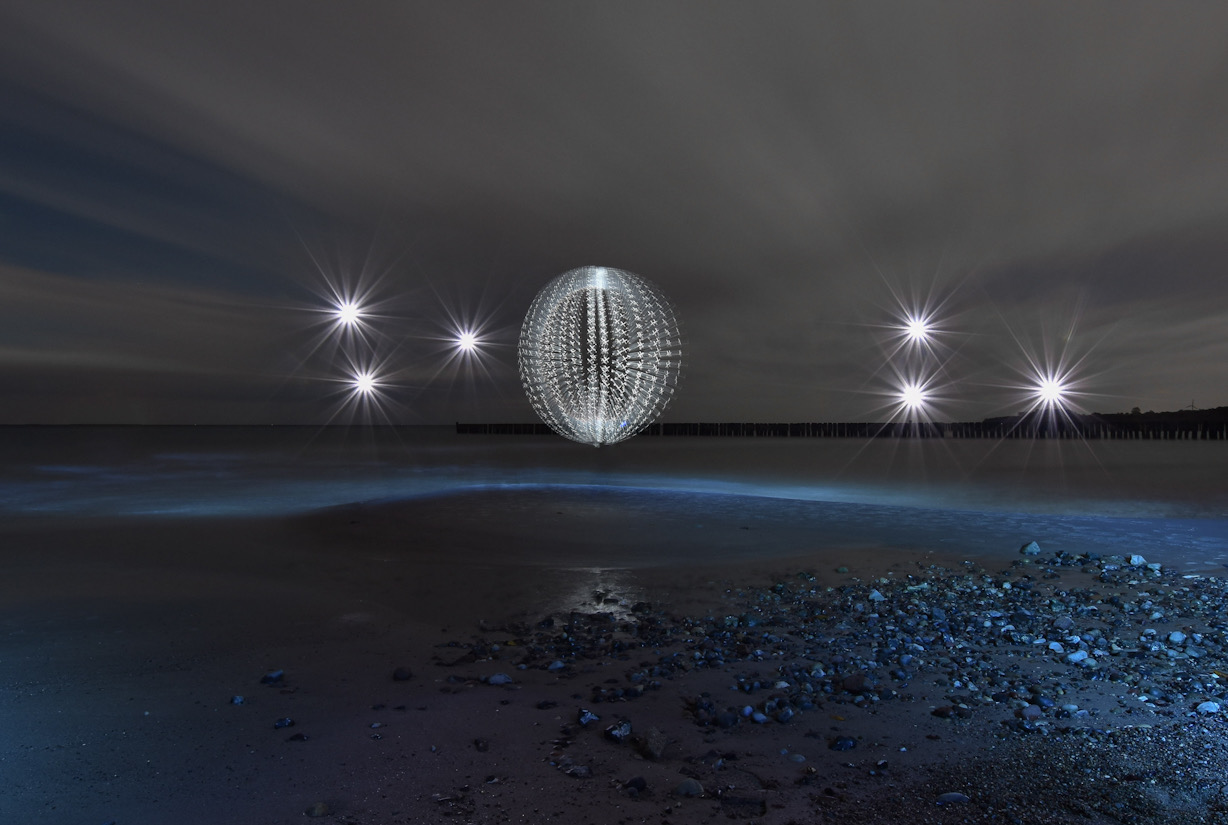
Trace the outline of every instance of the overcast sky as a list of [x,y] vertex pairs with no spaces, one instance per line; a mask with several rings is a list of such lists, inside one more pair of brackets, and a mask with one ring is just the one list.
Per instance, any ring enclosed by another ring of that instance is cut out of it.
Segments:
[[[676,303],[687,337],[685,374],[667,420],[870,420],[886,418],[895,373],[934,374],[939,418],[972,419],[1022,410],[1027,359],[1073,366],[1083,410],[1109,411],[1228,405],[1228,5],[1203,3],[438,2],[0,0],[0,423],[317,423],[339,412],[348,360],[326,336],[327,283],[366,290],[377,314],[365,343],[386,371],[386,416],[403,423],[533,419],[516,374],[515,343],[532,295],[558,273],[590,263],[627,269],[653,281]],[[941,333],[929,357],[892,353],[895,316],[928,300]],[[486,350],[478,362],[452,358],[448,318],[481,326]]]

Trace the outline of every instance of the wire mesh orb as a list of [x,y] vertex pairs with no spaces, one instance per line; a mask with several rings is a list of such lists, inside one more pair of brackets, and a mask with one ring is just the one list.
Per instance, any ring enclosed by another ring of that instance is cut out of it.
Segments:
[[619,269],[589,266],[572,270],[555,278],[537,294],[525,318],[519,342],[518,359],[522,384],[535,411],[554,431],[568,439],[597,446],[613,444],[633,436],[654,421],[669,403],[679,379],[682,353],[681,335],[675,310],[661,291],[640,276]]

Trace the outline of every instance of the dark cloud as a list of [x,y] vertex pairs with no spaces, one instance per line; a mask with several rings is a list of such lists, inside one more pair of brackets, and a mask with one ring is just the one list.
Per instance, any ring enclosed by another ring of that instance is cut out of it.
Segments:
[[[979,416],[1013,403],[1003,389],[1020,364],[1019,347],[1080,353],[1110,407],[1226,404],[1222,330],[1228,317],[1228,281],[1221,277],[1228,203],[1226,10],[1213,5],[1086,4],[404,3],[87,3],[9,3],[0,16],[0,259],[68,293],[79,289],[112,326],[83,323],[60,295],[5,309],[0,363],[42,364],[67,382],[124,369],[123,392],[155,419],[318,420],[332,409],[307,380],[336,366],[294,322],[323,279],[376,274],[391,304],[383,346],[400,371],[404,420],[529,417],[517,387],[511,344],[533,292],[560,271],[598,262],[650,276],[677,302],[687,325],[688,371],[672,416],[687,419],[828,419],[872,416],[883,362],[882,331],[898,294],[948,296],[953,414]],[[444,310],[488,320],[503,356],[472,380],[447,368],[437,321]],[[175,335],[153,305],[125,306],[137,284],[222,304],[187,335]],[[145,381],[161,364],[208,376],[219,403],[194,396],[190,405]]]

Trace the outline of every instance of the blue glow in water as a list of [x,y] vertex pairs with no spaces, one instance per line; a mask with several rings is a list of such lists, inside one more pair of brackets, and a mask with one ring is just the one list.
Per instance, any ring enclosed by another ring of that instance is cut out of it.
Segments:
[[406,499],[466,490],[531,488],[549,486],[643,489],[724,496],[712,506],[736,509],[739,497],[803,503],[791,518],[827,518],[827,529],[843,530],[850,539],[893,535],[901,524],[931,545],[1045,536],[1107,551],[1115,544],[1137,551],[1151,544],[1205,556],[1228,552],[1228,443],[1046,442],[939,441],[935,442],[863,442],[839,439],[751,439],[639,438],[609,450],[591,451],[552,437],[456,436],[449,427],[372,431],[313,430],[301,428],[0,428],[0,514],[7,516],[236,516],[287,515],[360,501]]

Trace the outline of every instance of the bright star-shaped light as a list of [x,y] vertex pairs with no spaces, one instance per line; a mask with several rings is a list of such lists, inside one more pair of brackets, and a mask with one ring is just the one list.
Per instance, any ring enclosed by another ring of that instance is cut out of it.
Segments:
[[899,398],[902,405],[911,410],[915,410],[921,408],[926,404],[927,398],[927,393],[923,387],[914,383],[906,383],[900,390]]
[[883,330],[882,344],[887,359],[899,357],[914,359],[918,357],[929,357],[945,360],[951,355],[950,342],[956,336],[950,318],[942,313],[942,305],[931,306],[927,303],[915,302],[907,303],[901,299],[898,307],[892,311],[890,320],[876,326]]
[[951,386],[935,374],[905,373],[890,365],[893,374],[887,379],[889,386],[875,393],[887,399],[882,408],[889,411],[889,420],[893,422],[931,422],[939,412],[939,408],[949,399],[947,392]]
[[362,315],[360,307],[354,301],[343,301],[335,309],[335,317],[338,323],[345,326],[354,326],[360,322]]
[[333,384],[337,398],[330,420],[338,418],[351,422],[374,423],[378,421],[390,423],[390,411],[398,407],[395,397],[398,391],[397,372],[390,369],[387,360],[379,356],[365,356],[360,359],[349,353],[342,352],[333,377],[326,379]]
[[467,352],[472,352],[477,348],[478,340],[475,334],[469,331],[462,331],[458,337],[455,345],[460,349]]
[[1045,375],[1033,389],[1034,394],[1041,404],[1048,407],[1062,406],[1068,391],[1066,384],[1058,378]]
[[928,342],[932,334],[932,328],[930,320],[926,317],[922,316],[914,316],[906,319],[903,327],[903,331],[908,341],[915,344],[923,344]]

